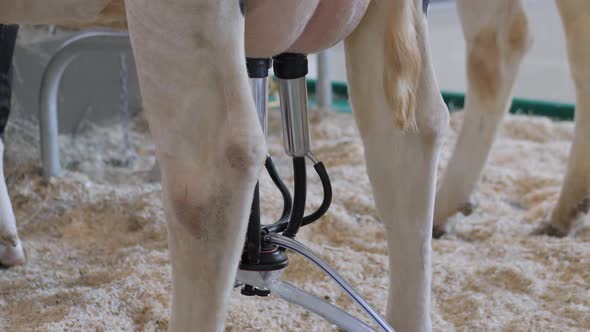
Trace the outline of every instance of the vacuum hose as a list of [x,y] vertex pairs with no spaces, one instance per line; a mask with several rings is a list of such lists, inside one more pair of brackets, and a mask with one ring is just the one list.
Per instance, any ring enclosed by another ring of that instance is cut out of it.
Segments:
[[287,226],[285,232],[282,234],[288,237],[294,238],[298,231],[303,221],[305,211],[306,195],[306,168],[305,157],[294,157],[293,160],[294,182],[294,187],[293,204]]

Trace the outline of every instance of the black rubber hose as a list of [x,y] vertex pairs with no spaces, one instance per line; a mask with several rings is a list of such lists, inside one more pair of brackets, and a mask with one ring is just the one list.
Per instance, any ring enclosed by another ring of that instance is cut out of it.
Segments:
[[332,198],[332,189],[330,179],[323,163],[320,161],[313,166],[321,181],[323,189],[323,200],[321,204],[316,211],[307,216],[304,217],[301,226],[305,226],[310,224],[317,220],[325,214],[328,210],[331,204]]
[[256,184],[253,199],[249,221],[247,230],[246,241],[243,255],[242,256],[242,261],[249,264],[257,264],[260,258],[261,250],[261,235],[260,212],[259,184]]
[[[313,166],[320,179],[323,189],[323,201],[316,211],[303,218],[301,226],[306,226],[316,221],[324,215],[329,209],[333,196],[331,182],[329,176],[323,163],[319,162]],[[268,232],[273,232],[278,233],[284,231],[287,224],[290,207],[286,210],[284,205],[283,213],[283,217],[273,225],[264,226],[263,228]],[[276,173],[276,169],[274,169],[274,164],[272,164],[273,170],[275,175],[277,175],[277,179],[283,187],[288,196],[289,205],[291,202],[291,197],[285,185]],[[269,169],[269,174],[274,174],[270,171]],[[285,195],[283,195],[284,199],[286,202]],[[274,180],[273,175],[270,176]],[[275,182],[279,188],[281,187]],[[283,192],[282,188],[280,192]]]
[[294,238],[298,231],[304,218],[306,198],[306,172],[305,157],[294,157],[293,160],[294,182],[294,188],[293,203],[288,224],[283,235],[289,237]]
[[262,227],[269,232],[273,232],[278,233],[284,231],[287,225],[292,207],[292,198],[290,192],[288,188],[282,180],[279,175],[276,169],[272,159],[269,155],[266,160],[265,165],[267,171],[271,179],[275,185],[279,190],[282,196],[283,200],[283,210],[280,219],[272,225],[266,225]]

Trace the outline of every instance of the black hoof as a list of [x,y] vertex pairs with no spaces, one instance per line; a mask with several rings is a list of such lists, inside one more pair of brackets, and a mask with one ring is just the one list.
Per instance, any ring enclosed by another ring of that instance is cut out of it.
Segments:
[[590,198],[586,198],[579,204],[578,208],[580,213],[587,214],[590,212]]
[[447,233],[444,227],[442,226],[435,226],[437,225],[433,226],[432,237],[435,239],[440,239],[441,237]]
[[533,235],[542,236],[542,235],[546,235],[551,237],[562,238],[566,237],[568,234],[568,232],[565,232],[560,229],[549,223],[543,225],[534,231],[533,230]]
[[459,212],[465,216],[470,216],[474,211],[477,207],[478,206],[474,203],[470,202],[466,202],[459,210]]

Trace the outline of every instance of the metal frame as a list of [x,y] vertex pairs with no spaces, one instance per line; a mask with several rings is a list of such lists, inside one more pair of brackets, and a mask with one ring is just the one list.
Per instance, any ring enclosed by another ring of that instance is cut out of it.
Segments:
[[87,52],[111,52],[131,48],[128,32],[120,32],[94,31],[79,34],[65,41],[52,58],[43,73],[40,90],[39,108],[40,146],[44,180],[48,180],[61,174],[58,133],[58,100],[60,83],[64,73],[71,62],[81,54]]
[[332,86],[332,75],[330,65],[331,52],[329,48],[317,55],[317,103],[318,107],[325,108],[331,108],[333,99]]

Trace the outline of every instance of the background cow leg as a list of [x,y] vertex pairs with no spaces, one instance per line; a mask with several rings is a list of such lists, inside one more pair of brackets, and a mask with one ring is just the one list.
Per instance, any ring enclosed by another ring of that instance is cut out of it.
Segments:
[[11,108],[11,68],[13,55],[18,29],[18,25],[0,25],[0,265],[5,266],[11,266],[24,263],[25,257],[21,242],[18,236],[15,218],[12,206],[5,181],[3,162],[4,150],[4,134]]
[[576,120],[575,133],[566,175],[557,205],[551,216],[551,222],[543,231],[551,235],[563,236],[568,234],[576,224],[579,217],[590,210],[590,19],[590,2],[582,0],[558,0],[557,3],[566,35],[570,68],[576,87]]
[[384,224],[388,243],[390,277],[389,300],[386,318],[398,332],[431,331],[430,308],[431,278],[431,233],[437,164],[441,139],[447,127],[448,113],[435,80],[429,52],[426,19],[422,12],[422,1],[407,0],[403,1],[372,1],[359,26],[346,41],[347,66],[352,105],[359,130],[364,143],[367,168],[378,212]]
[[170,331],[221,331],[245,235],[246,221],[248,217],[255,185],[266,154],[265,140],[256,115],[247,77],[244,49],[244,21],[237,0],[175,0],[169,1],[127,0],[126,5],[132,41],[146,114],[156,145],[156,150],[162,173],[163,198],[168,225],[169,243],[173,276],[173,295]]
[[0,139],[0,266],[8,267],[25,263],[26,258],[23,249],[22,244],[18,236],[15,218],[7,188],[5,181],[3,164],[4,146],[3,139]]
[[467,49],[467,63],[468,85],[465,107],[464,123],[452,156],[446,168],[436,199],[434,223],[435,227],[434,234],[437,238],[446,231],[448,218],[459,212],[466,214],[471,213],[472,207],[470,196],[475,187],[488,156],[502,118],[510,103],[513,84],[522,59],[529,47],[530,41],[527,18],[520,0],[459,0],[457,4],[462,23]]

